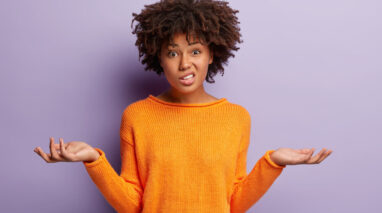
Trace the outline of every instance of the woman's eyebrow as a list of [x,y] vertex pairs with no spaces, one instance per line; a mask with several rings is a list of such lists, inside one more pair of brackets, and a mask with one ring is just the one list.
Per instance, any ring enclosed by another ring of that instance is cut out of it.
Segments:
[[[177,47],[180,45],[173,43],[171,43],[167,46]],[[200,43],[199,41],[197,41],[190,43],[189,46],[190,46]]]

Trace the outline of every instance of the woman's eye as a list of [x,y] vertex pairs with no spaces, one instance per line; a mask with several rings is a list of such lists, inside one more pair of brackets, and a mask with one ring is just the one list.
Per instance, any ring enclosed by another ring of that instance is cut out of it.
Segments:
[[194,50],[193,53],[198,54],[200,54],[200,51],[198,50]]
[[169,53],[168,51],[168,56],[173,57],[177,56],[176,55],[176,52],[172,51],[170,51]]

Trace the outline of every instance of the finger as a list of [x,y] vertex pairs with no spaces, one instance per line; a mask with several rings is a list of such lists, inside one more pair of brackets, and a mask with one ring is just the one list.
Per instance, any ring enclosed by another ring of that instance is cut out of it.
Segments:
[[317,154],[313,157],[308,160],[307,163],[312,164],[316,164],[317,162],[323,154],[325,152],[325,148],[323,149]]
[[55,160],[51,159],[51,156],[45,153],[44,152],[40,147],[37,147],[37,154],[38,154],[48,163],[55,163]]
[[60,144],[58,144],[54,143],[54,147],[53,145],[54,149],[59,150],[60,150]]
[[39,151],[39,147],[36,147],[34,150],[34,152],[38,155],[40,155]]
[[69,160],[69,157],[67,152],[66,147],[62,138],[60,138],[60,145],[59,143],[60,147],[60,153],[62,157],[66,160]]
[[50,145],[51,157],[53,160],[57,160],[57,161],[62,159],[59,155],[54,147],[55,143],[54,142],[54,138],[52,137],[50,137]]
[[[54,147],[57,151],[60,151],[61,147],[59,143],[56,144],[55,142]],[[64,143],[64,147],[67,148],[68,147],[68,143]]]
[[318,163],[320,163],[329,156],[332,152],[332,150],[327,150],[329,151],[326,151],[318,161]]
[[315,150],[315,148],[310,148],[312,149],[306,149],[309,151],[305,154],[308,154],[308,158],[312,158],[311,157],[313,154]]
[[324,147],[318,155],[317,154],[318,159],[313,163],[317,164],[321,162],[319,161],[324,158],[325,158],[327,151],[326,147],[325,149]]
[[41,148],[40,147],[36,147],[34,151],[35,151],[35,153],[39,155],[41,157],[42,157],[40,151],[41,153]]
[[313,154],[315,150],[316,149],[312,148],[310,149],[306,149],[308,150],[306,154],[305,152],[306,156],[305,159],[305,163],[306,163],[311,159]]

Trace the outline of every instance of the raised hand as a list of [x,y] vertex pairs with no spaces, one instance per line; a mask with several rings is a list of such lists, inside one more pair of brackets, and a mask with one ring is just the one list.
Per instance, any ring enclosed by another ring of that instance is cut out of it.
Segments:
[[65,162],[75,162],[79,161],[92,162],[98,159],[100,155],[96,150],[85,142],[77,141],[73,141],[68,143],[64,143],[63,139],[61,137],[59,145],[54,143],[54,138],[50,136],[50,153],[44,153],[40,147],[37,147],[33,150],[48,163]]
[[324,148],[317,154],[313,157],[312,156],[314,152],[314,148],[308,149],[298,149],[284,148],[280,148],[271,153],[270,156],[271,160],[277,164],[280,165],[286,165],[307,164],[318,164],[320,163],[333,152],[332,150],[328,150]]

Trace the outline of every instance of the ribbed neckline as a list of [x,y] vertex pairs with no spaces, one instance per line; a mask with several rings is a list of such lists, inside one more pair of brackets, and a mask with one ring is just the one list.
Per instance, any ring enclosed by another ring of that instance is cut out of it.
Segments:
[[160,99],[156,97],[151,94],[149,94],[148,99],[155,102],[166,105],[177,107],[205,107],[219,104],[220,103],[226,102],[228,100],[225,98],[221,98],[217,100],[211,102],[201,103],[180,103],[168,102]]

